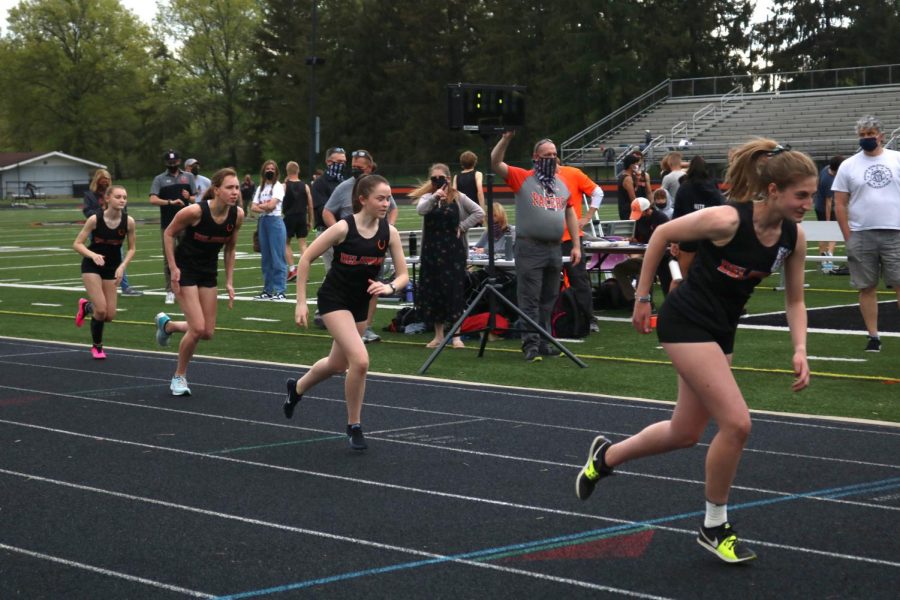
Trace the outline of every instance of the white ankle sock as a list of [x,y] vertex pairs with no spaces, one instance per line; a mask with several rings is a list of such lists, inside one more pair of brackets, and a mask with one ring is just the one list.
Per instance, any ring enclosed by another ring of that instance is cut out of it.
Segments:
[[704,528],[711,528],[720,526],[727,522],[727,504],[716,504],[706,501],[706,512],[704,524]]

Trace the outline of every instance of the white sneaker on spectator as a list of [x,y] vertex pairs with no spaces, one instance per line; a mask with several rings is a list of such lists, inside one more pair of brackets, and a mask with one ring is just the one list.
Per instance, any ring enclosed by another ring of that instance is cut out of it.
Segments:
[[380,341],[381,339],[379,335],[377,335],[369,326],[363,333],[361,337],[364,343],[366,344]]

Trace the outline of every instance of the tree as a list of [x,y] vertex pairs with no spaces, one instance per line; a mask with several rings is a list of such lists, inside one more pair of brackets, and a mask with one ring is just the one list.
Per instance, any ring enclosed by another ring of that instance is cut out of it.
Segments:
[[148,53],[150,38],[148,29],[116,0],[42,0],[38,2],[23,2],[9,11],[9,28],[0,45],[0,111],[4,112],[5,136],[13,150],[57,150],[113,164],[116,177],[134,160],[131,152],[138,138],[139,121],[133,108],[144,98],[149,86]]
[[190,123],[187,139],[183,140],[189,151],[203,158],[206,163],[237,165],[239,152],[246,146],[249,123],[247,112],[251,75],[255,67],[251,47],[260,17],[259,4],[253,0],[216,0],[208,2],[194,2],[187,0],[170,0],[159,4],[156,27],[167,47],[177,51],[166,55],[166,68],[172,75],[169,85],[170,100],[181,109],[182,117]]

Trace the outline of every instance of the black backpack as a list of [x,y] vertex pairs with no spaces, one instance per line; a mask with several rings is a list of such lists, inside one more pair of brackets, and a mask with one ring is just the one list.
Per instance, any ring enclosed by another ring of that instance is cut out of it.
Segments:
[[558,298],[551,316],[551,334],[556,338],[582,338],[588,336],[590,329],[590,323],[583,316],[576,305],[574,288],[568,287],[560,291]]
[[594,299],[594,308],[600,310],[604,309],[611,310],[629,308],[629,303],[624,296],[618,282],[615,278],[608,278],[600,283],[597,287]]

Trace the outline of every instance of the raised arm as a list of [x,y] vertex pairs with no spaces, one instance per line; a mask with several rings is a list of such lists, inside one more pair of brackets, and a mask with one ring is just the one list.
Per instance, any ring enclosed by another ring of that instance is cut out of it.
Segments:
[[512,138],[515,134],[515,130],[511,131],[505,131],[498,142],[493,149],[491,153],[491,165],[494,172],[506,181],[509,171],[509,165],[504,161],[506,151]]

